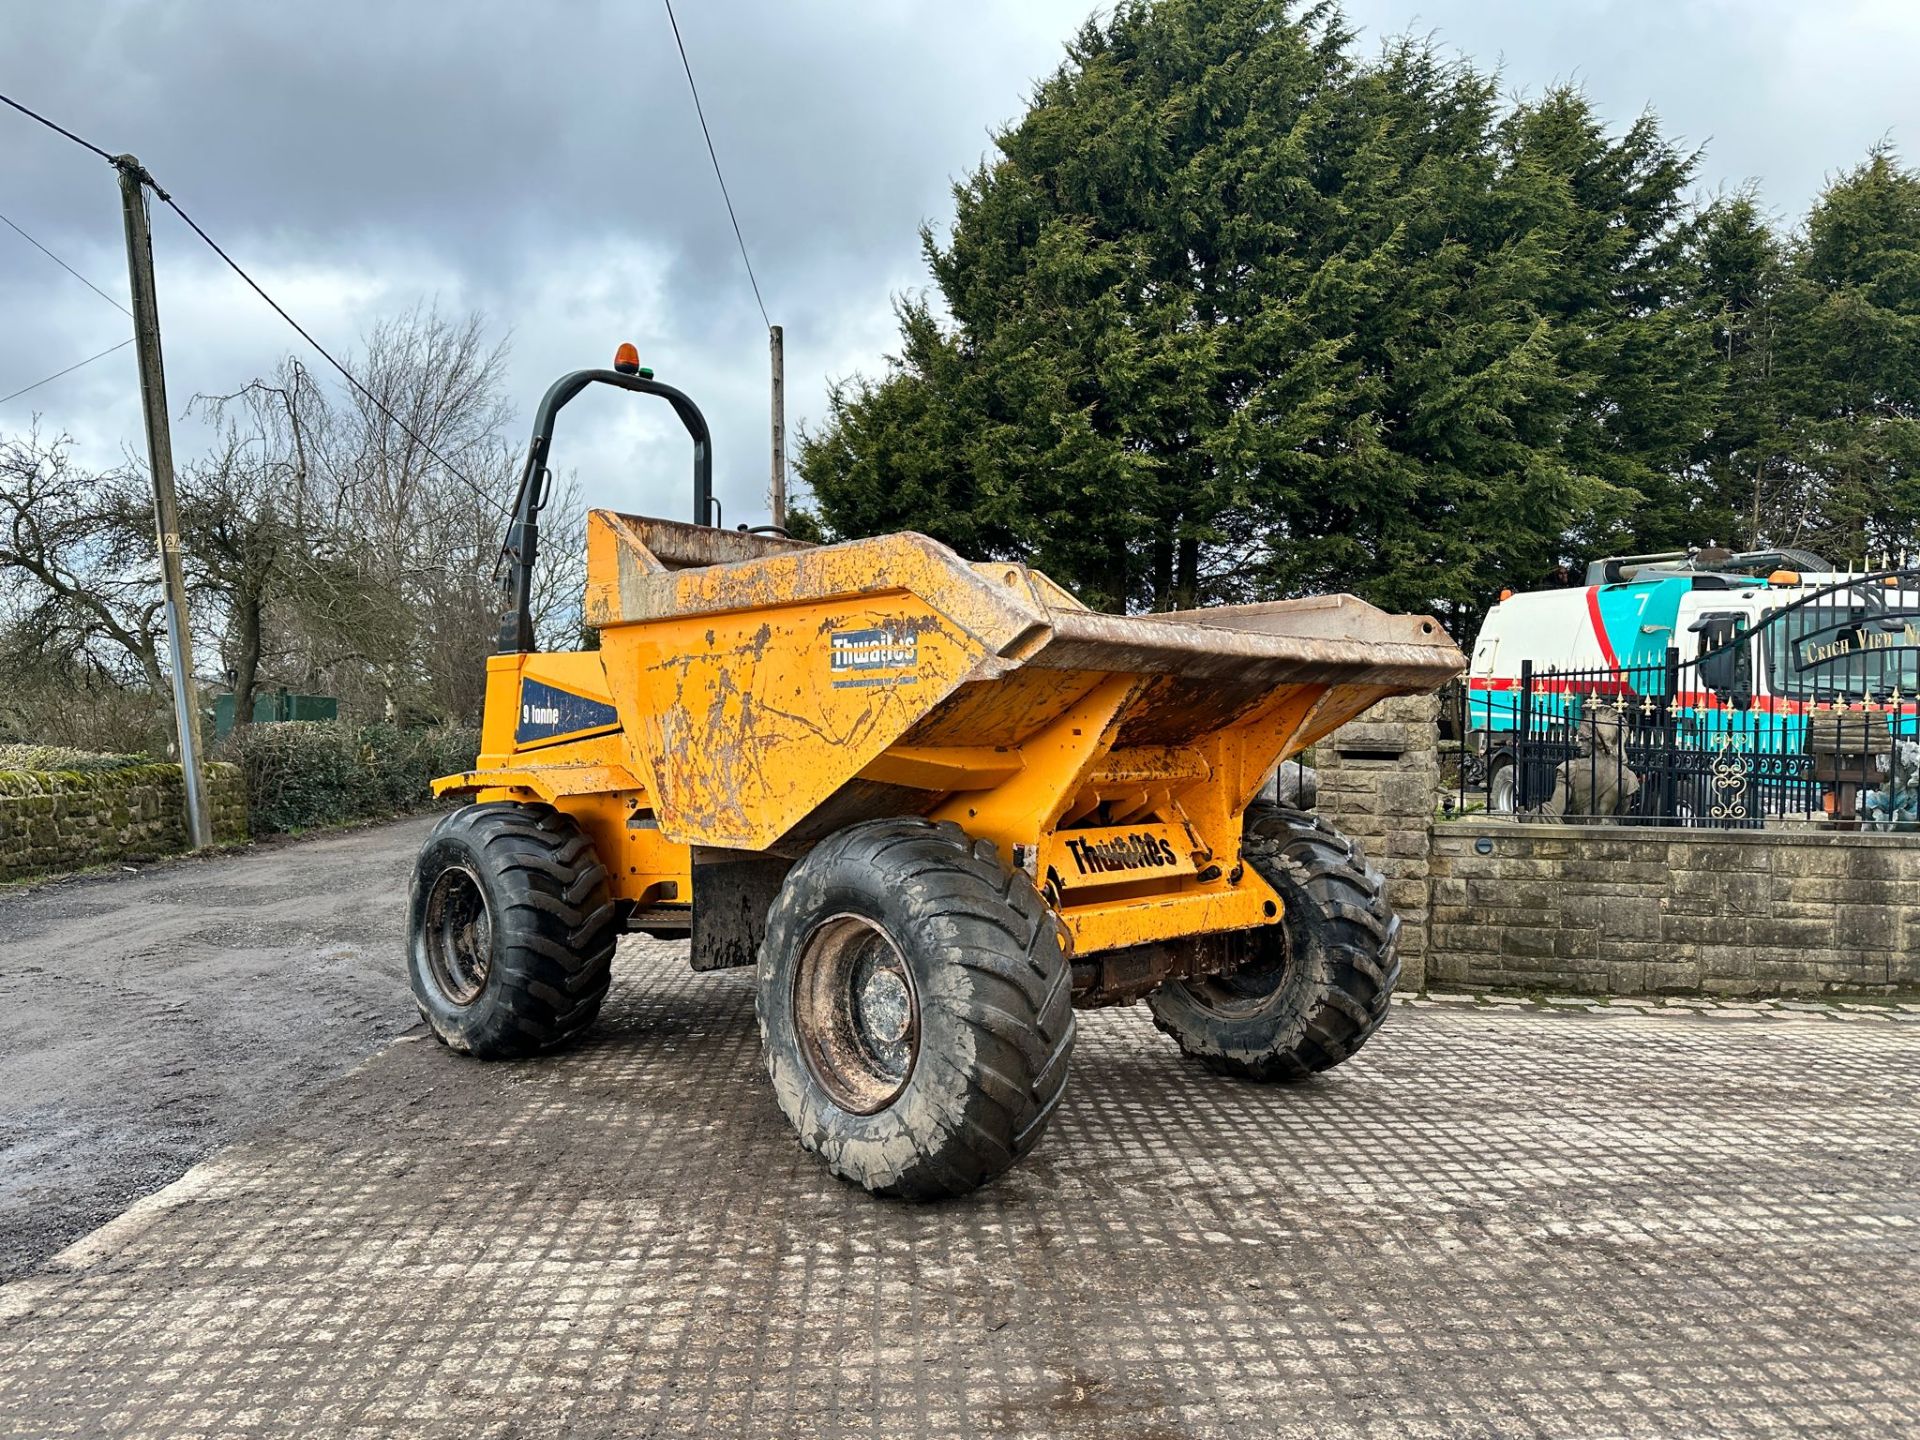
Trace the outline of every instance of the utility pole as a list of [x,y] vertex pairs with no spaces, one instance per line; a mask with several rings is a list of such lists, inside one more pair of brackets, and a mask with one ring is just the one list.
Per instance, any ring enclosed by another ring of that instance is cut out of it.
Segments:
[[212,844],[211,824],[201,764],[201,734],[180,543],[169,423],[145,189],[152,179],[133,155],[115,157],[122,197],[135,331],[164,592],[176,734],[185,783],[188,839],[193,850]]
[[771,439],[772,445],[770,495],[771,524],[784,530],[787,518],[786,472],[784,449],[784,371],[783,330],[780,325],[769,326],[771,365]]

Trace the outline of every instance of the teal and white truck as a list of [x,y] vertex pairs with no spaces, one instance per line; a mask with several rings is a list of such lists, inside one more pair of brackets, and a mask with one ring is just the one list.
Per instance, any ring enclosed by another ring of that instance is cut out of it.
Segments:
[[1817,714],[1860,716],[1859,730],[1912,738],[1920,692],[1920,572],[1899,568],[1844,573],[1801,551],[1743,554],[1698,550],[1664,555],[1613,557],[1591,563],[1581,585],[1504,596],[1490,611],[1473,648],[1466,684],[1466,744],[1484,775],[1490,811],[1512,812],[1521,796],[1519,763],[1526,738],[1570,734],[1588,706],[1608,703],[1641,729],[1643,749],[1654,730],[1696,753],[1746,755],[1748,770],[1787,781],[1817,779],[1807,767],[1809,725]]

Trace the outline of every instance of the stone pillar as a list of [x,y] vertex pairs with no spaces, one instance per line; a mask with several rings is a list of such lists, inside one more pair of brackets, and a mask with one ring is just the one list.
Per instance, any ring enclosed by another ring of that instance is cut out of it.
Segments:
[[1329,823],[1360,845],[1369,860],[1387,876],[1388,897],[1401,919],[1402,992],[1424,990],[1430,895],[1429,846],[1436,796],[1439,788],[1438,699],[1432,695],[1385,700],[1316,745],[1313,754],[1319,782],[1318,811]]

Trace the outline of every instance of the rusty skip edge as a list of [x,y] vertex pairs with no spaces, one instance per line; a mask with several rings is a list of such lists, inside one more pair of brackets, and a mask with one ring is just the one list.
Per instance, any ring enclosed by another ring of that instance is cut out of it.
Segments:
[[1403,693],[1424,693],[1439,688],[1465,668],[1464,656],[1433,622],[1380,615],[1383,620],[1409,619],[1433,626],[1434,639],[1422,643],[1305,637],[1152,618],[1111,616],[1096,612],[1052,610],[1040,638],[1023,637],[1012,649],[1025,652],[1019,662],[1044,668],[1253,680],[1271,683],[1361,684],[1391,686]]
[[[936,540],[912,532],[827,546],[609,512],[594,512],[619,543],[619,554],[660,578],[664,588],[633,597],[641,603],[596,618],[604,625],[698,613],[717,614],[913,588],[898,584],[888,571],[896,553],[915,554],[1015,630],[1011,639],[991,648],[1002,662],[992,672],[1004,674],[1009,662],[1051,668],[1256,679],[1277,684],[1295,682],[1388,684],[1405,694],[1432,691],[1466,668],[1464,656],[1432,617],[1392,615],[1347,594],[1148,615],[1118,616],[1088,610],[1041,573],[1016,562],[970,562]],[[847,591],[843,571],[812,567],[775,582],[765,563],[805,552],[871,555],[876,567],[863,572],[857,591]],[[697,596],[666,577],[691,570],[705,571]],[[984,640],[974,627],[949,610],[948,622]]]

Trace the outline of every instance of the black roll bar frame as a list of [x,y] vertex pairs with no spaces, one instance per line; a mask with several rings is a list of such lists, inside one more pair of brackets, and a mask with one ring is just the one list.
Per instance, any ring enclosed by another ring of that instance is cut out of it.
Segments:
[[505,564],[501,584],[503,607],[496,653],[525,653],[534,649],[531,582],[538,547],[539,513],[545,502],[551,474],[547,466],[558,412],[591,384],[602,384],[667,400],[693,440],[693,507],[695,524],[711,525],[714,506],[710,432],[704,415],[685,393],[648,376],[611,369],[584,369],[565,374],[552,384],[538,406],[531,440],[502,553]]

